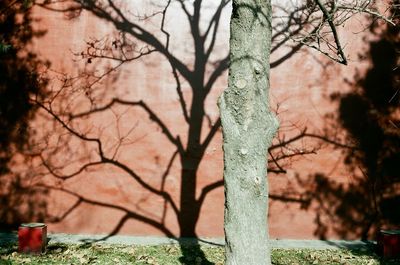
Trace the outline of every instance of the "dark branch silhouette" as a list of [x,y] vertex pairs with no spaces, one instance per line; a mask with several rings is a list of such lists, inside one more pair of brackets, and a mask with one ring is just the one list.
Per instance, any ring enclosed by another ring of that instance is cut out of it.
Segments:
[[49,62],[42,60],[32,51],[28,47],[35,40],[47,34],[44,30],[37,30],[32,25],[33,19],[31,5],[27,2],[12,0],[0,1],[0,126],[0,230],[9,228],[15,229],[19,223],[35,219],[43,222],[47,209],[46,198],[49,192],[37,187],[30,187],[26,180],[37,176],[41,176],[40,172],[18,170],[14,164],[24,156],[22,160],[24,164],[32,166],[32,161],[36,154],[36,147],[32,146],[31,137],[35,135],[35,130],[30,123],[37,115],[37,106],[29,101],[29,98],[34,96],[43,99],[46,95],[46,89],[47,81],[44,77],[41,69],[48,66]]
[[[134,180],[142,188],[163,201],[161,217],[156,218],[99,200],[92,200],[74,191],[54,186],[42,186],[42,188],[61,191],[76,197],[77,201],[61,215],[51,218],[58,222],[64,220],[83,203],[122,211],[124,215],[110,232],[110,235],[117,234],[126,222],[131,219],[148,224],[170,237],[197,237],[196,227],[202,206],[210,193],[223,186],[222,179],[207,184],[197,197],[196,193],[199,179],[204,178],[198,171],[207,149],[219,131],[220,118],[209,119],[205,104],[207,98],[229,66],[229,57],[217,49],[218,34],[224,9],[230,4],[230,0],[220,0],[215,6],[208,21],[202,20],[202,12],[207,8],[201,0],[190,2],[178,0],[181,10],[186,17],[190,32],[193,49],[183,55],[171,49],[173,38],[166,24],[174,1],[168,0],[155,12],[141,16],[120,8],[115,1],[50,0],[36,3],[45,9],[67,14],[68,19],[78,16],[84,11],[112,25],[117,33],[86,41],[86,49],[72,54],[80,66],[78,74],[52,73],[53,81],[60,87],[50,87],[45,98],[39,93],[27,93],[29,106],[41,109],[54,124],[54,134],[60,134],[54,147],[47,143],[38,154],[47,173],[58,179],[64,180],[77,178],[102,165],[109,165],[124,172],[127,177]],[[334,48],[330,44],[330,35],[337,39],[336,29],[343,21],[336,22],[341,13],[328,5],[329,9],[306,5],[292,8],[275,7],[280,10],[279,19],[275,19],[272,51],[278,53],[279,57],[271,63],[271,67],[276,67],[288,60],[305,46],[311,46],[329,57],[340,55],[338,60],[345,60],[339,41]],[[156,107],[143,99],[131,99],[112,94],[112,89],[103,85],[115,82],[121,69],[152,56],[159,56],[169,64],[175,92],[178,98],[180,111],[187,127],[186,135],[179,135],[156,110]],[[141,139],[130,140],[136,125],[124,133],[119,126],[120,118],[126,115],[121,108],[138,109],[145,113],[173,147],[159,177],[160,187],[149,181],[149,177],[136,172],[135,160],[130,163],[118,158],[119,150],[123,145],[128,146],[134,151],[133,143]],[[285,173],[291,161],[299,157],[317,152],[324,143],[348,150],[357,151],[360,147],[339,140],[333,135],[310,133],[303,129],[287,140],[281,133],[270,149],[269,171],[278,174]],[[166,180],[176,159],[181,163],[179,201],[166,188]],[[89,122],[110,112],[114,115],[116,126],[115,140],[103,138],[103,132],[109,129],[106,124],[93,124]],[[280,201],[298,203],[307,208],[312,197],[288,193],[271,195],[271,199]],[[88,153],[65,160],[61,166],[53,160],[57,154],[70,152],[75,155],[70,143],[77,140],[80,151]],[[176,235],[167,227],[165,220],[169,206],[176,217],[180,230]],[[369,9],[353,6],[354,9],[340,8],[348,13],[345,18],[357,12],[376,12]],[[298,146],[305,139],[319,140],[317,146]],[[192,98],[187,99],[184,94],[184,87],[188,83]],[[155,22],[158,28],[145,28],[148,21]],[[198,255],[207,263],[203,253],[197,248]],[[183,254],[187,256],[187,250],[182,246]]]

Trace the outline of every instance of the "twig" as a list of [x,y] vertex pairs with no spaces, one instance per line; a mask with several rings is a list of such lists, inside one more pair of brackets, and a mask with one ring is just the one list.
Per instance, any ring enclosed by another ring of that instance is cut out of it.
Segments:
[[334,60],[342,64],[347,65],[347,60],[345,55],[344,54],[336,28],[335,24],[334,24],[332,16],[321,2],[320,0],[315,0],[317,4],[326,18],[332,31],[337,49],[337,54],[342,58]]

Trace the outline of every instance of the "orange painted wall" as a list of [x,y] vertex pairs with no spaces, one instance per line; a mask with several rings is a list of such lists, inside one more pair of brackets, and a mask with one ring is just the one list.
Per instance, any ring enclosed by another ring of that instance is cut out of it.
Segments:
[[[179,236],[179,223],[173,209],[163,198],[144,188],[135,178],[166,194],[178,205],[180,200],[181,163],[175,154],[176,148],[157,124],[140,105],[130,106],[116,104],[107,110],[76,121],[68,122],[68,112],[79,113],[103,106],[114,98],[145,103],[170,131],[171,135],[186,145],[188,134],[188,125],[183,116],[171,67],[163,55],[155,52],[123,65],[100,81],[88,92],[83,89],[89,83],[77,79],[61,90],[64,75],[78,76],[86,71],[99,75],[118,62],[94,59],[90,62],[80,54],[95,39],[108,40],[120,36],[111,23],[102,20],[85,11],[75,18],[67,19],[65,14],[36,7],[33,11],[35,28],[46,31],[43,37],[35,39],[31,48],[40,57],[52,63],[46,73],[51,77],[48,89],[58,93],[53,102],[54,111],[65,115],[62,119],[78,131],[88,137],[100,139],[107,155],[133,170],[131,174],[111,164],[102,164],[86,168],[75,176],[66,180],[56,179],[54,175],[68,175],[82,167],[86,163],[96,162],[98,158],[96,142],[89,142],[72,136],[45,111],[39,109],[31,125],[37,132],[32,141],[36,149],[41,155],[15,167],[13,173],[20,172],[31,185],[44,184],[51,187],[45,197],[45,214],[41,219],[49,224],[49,232],[102,234],[115,233],[133,235],[165,235],[165,231],[156,227],[163,226],[174,235]],[[271,92],[272,108],[276,109],[281,123],[280,137],[290,138],[307,128],[307,132],[326,136],[324,128],[338,129],[326,115],[336,115],[338,106],[329,96],[335,91],[346,92],[353,88],[345,80],[354,80],[354,75],[365,73],[370,61],[360,59],[359,55],[367,53],[369,41],[375,38],[367,32],[353,34],[365,26],[359,20],[351,22],[340,31],[349,59],[349,66],[342,66],[331,62],[319,53],[303,48],[271,72]],[[339,215],[329,215],[329,211],[320,211],[324,207],[335,207],[336,201],[321,202],[315,199],[316,173],[326,176],[330,181],[348,186],[357,176],[345,166],[343,151],[315,138],[306,137],[292,146],[292,152],[306,151],[315,148],[315,153],[299,156],[286,162],[286,174],[269,174],[271,198],[269,216],[271,238],[357,238],[359,227],[342,227],[346,232],[337,229]],[[170,52],[181,59],[192,70],[194,61],[193,41],[185,15],[176,2],[167,13],[165,29],[170,35]],[[196,234],[205,237],[223,237],[223,212],[224,200],[223,187],[211,191],[204,200],[196,227]],[[198,199],[204,187],[222,179],[223,166],[220,130],[207,148],[199,167],[196,194]],[[227,85],[227,71],[217,79],[205,102],[207,117],[203,120],[201,139],[206,139],[207,133],[218,118],[217,97]],[[229,35],[229,6],[223,10],[215,45],[205,76],[210,76],[216,62],[227,55]],[[162,16],[156,15],[140,24],[164,42],[166,35],[159,30]],[[137,15],[151,14],[161,9],[144,1],[129,7]],[[190,85],[180,76],[182,94],[188,105],[192,97]],[[215,6],[211,1],[207,1],[202,17],[203,31]],[[282,49],[272,54],[272,62],[286,51]],[[337,141],[345,139],[346,133],[342,130],[338,130]],[[54,169],[53,174],[43,165],[43,160]],[[136,49],[146,49],[145,44],[138,42]],[[138,220],[137,215],[143,216],[148,221]]]

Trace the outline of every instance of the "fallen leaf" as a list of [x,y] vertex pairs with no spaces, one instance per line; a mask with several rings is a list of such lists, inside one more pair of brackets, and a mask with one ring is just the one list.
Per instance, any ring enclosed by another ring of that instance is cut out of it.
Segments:
[[57,253],[61,253],[62,251],[62,249],[61,248],[57,248],[57,250],[56,248],[54,252]]
[[79,259],[79,261],[81,264],[85,264],[88,263],[89,260],[83,257]]
[[31,261],[31,258],[26,258],[22,259],[23,264],[24,263],[28,263],[27,264],[31,263],[32,259]]

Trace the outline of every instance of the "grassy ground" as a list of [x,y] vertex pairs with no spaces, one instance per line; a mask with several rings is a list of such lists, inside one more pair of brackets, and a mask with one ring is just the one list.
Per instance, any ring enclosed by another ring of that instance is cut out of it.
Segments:
[[[85,264],[110,264],[114,265],[125,264],[151,264],[155,265],[184,264],[188,265],[209,264],[222,265],[224,256],[222,247],[209,247],[201,246],[208,263],[204,258],[200,258],[195,252],[185,251],[185,257],[182,259],[182,253],[179,246],[174,245],[168,246],[148,246],[144,247],[134,246],[96,245],[73,245],[51,244],[45,254],[37,255],[18,254],[16,245],[4,246],[0,247],[0,265],[21,264]],[[400,260],[380,260],[376,255],[369,251],[329,250],[290,250],[274,249],[272,252],[272,258],[273,264],[288,265],[304,265],[311,264],[332,265],[336,264],[341,265],[391,265],[400,264]]]

